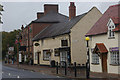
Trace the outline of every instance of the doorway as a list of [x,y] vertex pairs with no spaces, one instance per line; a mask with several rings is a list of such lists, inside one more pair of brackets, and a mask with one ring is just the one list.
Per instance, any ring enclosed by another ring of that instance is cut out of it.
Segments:
[[60,62],[61,66],[64,66],[64,62],[67,62],[67,51],[64,51],[60,52]]
[[37,55],[38,53],[38,59],[37,57],[38,61],[37,59],[38,62],[36,63],[40,64],[39,61],[39,55],[40,55],[38,51]]
[[102,53],[101,56],[102,68],[102,72],[107,73],[107,53]]

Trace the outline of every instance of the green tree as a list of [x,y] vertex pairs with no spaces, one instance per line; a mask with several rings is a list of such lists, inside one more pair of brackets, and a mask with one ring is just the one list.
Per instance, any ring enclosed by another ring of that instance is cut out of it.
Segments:
[[[16,39],[16,35],[19,34],[20,30],[13,30],[15,31],[7,32],[3,31],[2,34],[2,56],[3,60],[8,51],[8,46],[6,45],[13,46],[14,46],[15,51],[13,52],[16,53],[17,52],[16,47],[15,41]],[[15,55],[16,55],[16,54],[15,53]]]

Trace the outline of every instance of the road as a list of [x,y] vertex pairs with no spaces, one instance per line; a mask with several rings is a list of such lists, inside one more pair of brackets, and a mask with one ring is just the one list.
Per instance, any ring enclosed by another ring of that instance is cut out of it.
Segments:
[[35,72],[22,69],[13,68],[5,66],[2,66],[2,78],[59,78],[59,76],[55,76],[44,74],[39,72]]

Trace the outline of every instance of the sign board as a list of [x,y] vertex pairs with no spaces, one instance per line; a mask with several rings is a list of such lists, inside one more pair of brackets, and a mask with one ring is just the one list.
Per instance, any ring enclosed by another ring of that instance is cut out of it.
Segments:
[[14,47],[9,47],[9,51],[14,51]]
[[113,52],[114,51],[119,51],[119,47],[113,47],[108,49]]

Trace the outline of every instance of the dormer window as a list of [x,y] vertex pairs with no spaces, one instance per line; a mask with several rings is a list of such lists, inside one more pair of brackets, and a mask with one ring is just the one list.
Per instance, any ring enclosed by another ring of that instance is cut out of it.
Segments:
[[115,29],[115,27],[114,23],[111,18],[110,18],[107,25],[108,27],[108,38],[114,38],[115,36],[115,34],[113,30]]
[[109,26],[108,30],[109,38],[114,37],[113,27],[115,26],[110,27],[112,26]]

